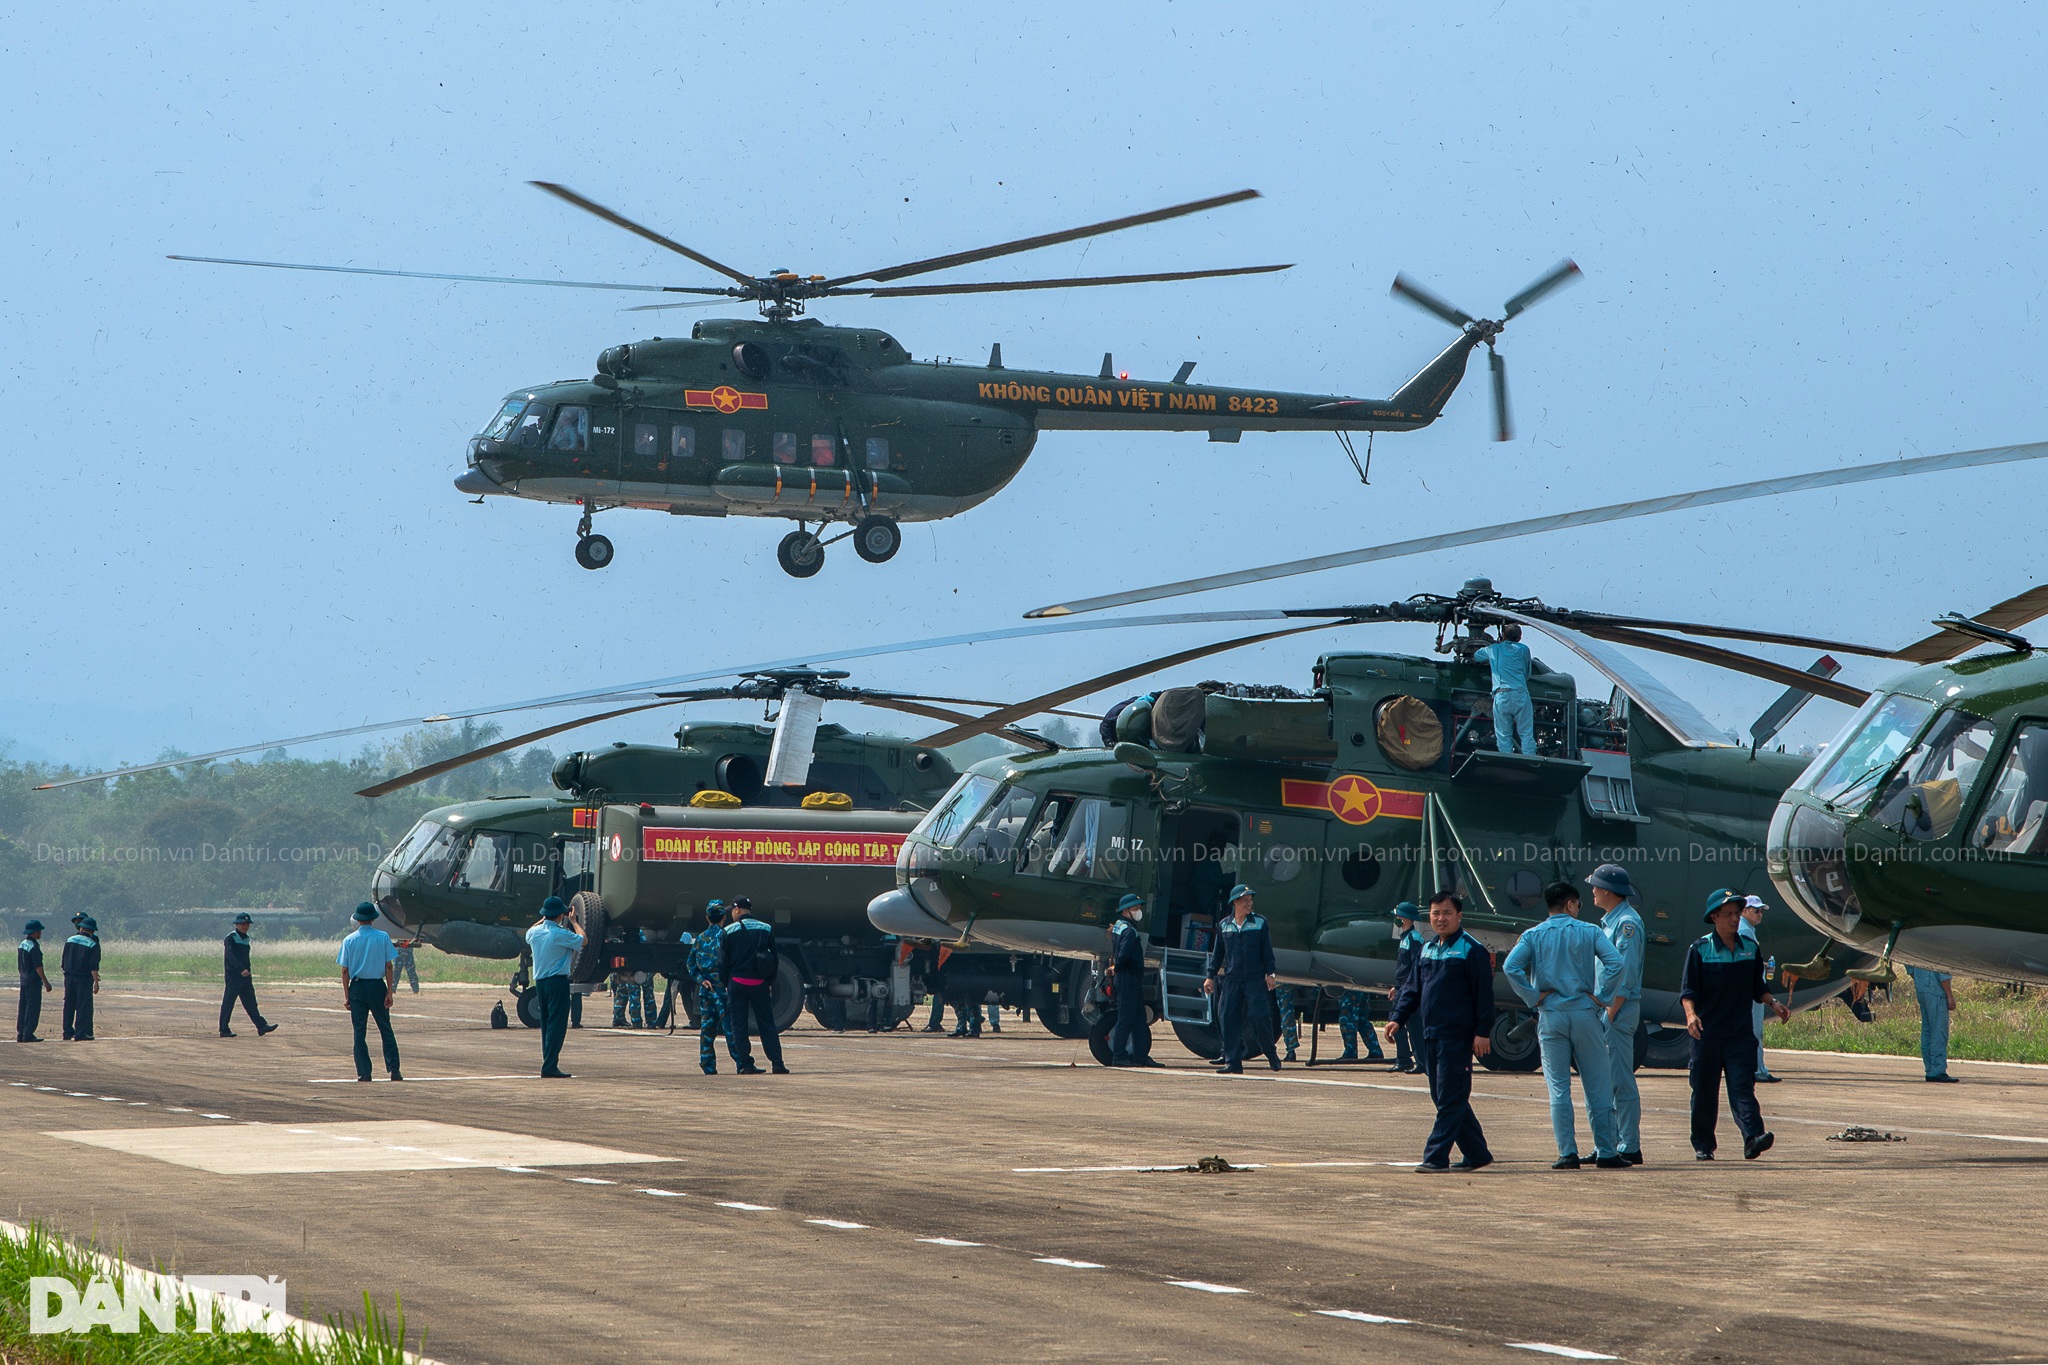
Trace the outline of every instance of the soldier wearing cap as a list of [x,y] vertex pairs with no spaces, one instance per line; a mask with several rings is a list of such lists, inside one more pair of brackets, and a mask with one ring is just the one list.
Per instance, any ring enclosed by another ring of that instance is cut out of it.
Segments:
[[[1423,941],[1422,927],[1427,918],[1414,902],[1403,900],[1388,913],[1395,926],[1394,933],[1398,943],[1394,985],[1386,992],[1391,1005],[1414,970]],[[1404,1025],[1387,1030],[1396,1047],[1395,1072],[1421,1073],[1434,1085],[1433,1075],[1423,1057],[1425,1044],[1418,1027]]]
[[1789,1011],[1774,998],[1766,986],[1763,961],[1757,943],[1737,933],[1745,897],[1730,889],[1718,889],[1709,896],[1703,918],[1712,930],[1689,947],[1682,974],[1680,997],[1692,1041],[1690,1130],[1697,1160],[1714,1160],[1720,1088],[1724,1075],[1730,1108],[1743,1138],[1744,1159],[1754,1159],[1774,1145],[1774,1135],[1765,1128],[1755,1096],[1756,1043],[1751,1023],[1751,1004],[1760,1002],[1780,1019],[1789,1018]]
[[20,993],[17,1016],[17,1043],[42,1042],[34,1033],[40,1018],[43,993],[52,989],[44,967],[43,952],[40,942],[44,927],[39,920],[31,919],[24,925],[24,935],[18,947],[18,973]]
[[1604,1000],[1596,992],[1597,979],[1620,970],[1620,958],[1603,931],[1577,918],[1581,898],[1573,885],[1559,881],[1544,890],[1547,918],[1523,933],[1501,967],[1517,994],[1538,1013],[1538,1037],[1558,1155],[1552,1169],[1575,1170],[1583,1165],[1577,1144],[1570,1076],[1575,1065],[1579,1073],[1595,1144],[1595,1165],[1602,1169],[1627,1168],[1616,1141]]
[[1632,1165],[1642,1165],[1640,1132],[1641,1102],[1635,1075],[1635,1041],[1639,1031],[1646,938],[1643,922],[1630,900],[1637,894],[1625,869],[1612,863],[1600,865],[1587,879],[1596,908],[1602,912],[1601,927],[1621,960],[1618,969],[1603,968],[1594,992],[1607,1001],[1607,1046],[1620,1154]]
[[748,1037],[750,1028],[758,1034],[772,1074],[790,1074],[783,1060],[773,1009],[773,984],[781,966],[772,926],[751,916],[751,899],[742,896],[733,902],[733,915],[720,933],[720,971],[727,988],[728,1044],[738,1075],[763,1074],[753,1060]]
[[354,1059],[358,1082],[371,1082],[371,1061],[366,1038],[368,1021],[374,1019],[379,1032],[385,1064],[391,1081],[402,1081],[400,1055],[389,1017],[395,982],[396,950],[388,934],[372,927],[379,910],[367,900],[358,904],[352,916],[357,927],[342,941],[336,960],[341,970],[344,998],[351,1018]]
[[699,1065],[705,1075],[716,1074],[715,1039],[724,1035],[731,1053],[731,1031],[724,988],[720,978],[721,936],[728,909],[722,899],[711,899],[705,907],[707,927],[692,943],[686,964],[695,989],[700,1040]]
[[96,920],[82,914],[73,918],[78,931],[65,941],[60,961],[64,983],[64,994],[62,1018],[63,1038],[68,1041],[88,1041],[94,1038],[94,996],[98,992],[100,983],[101,948],[98,940]]
[[1143,898],[1133,893],[1122,896],[1110,932],[1111,977],[1116,1019],[1109,1038],[1111,1066],[1157,1065],[1149,1058],[1150,1040],[1144,993],[1145,954],[1143,936],[1138,927],[1146,911]]
[[525,932],[531,955],[532,977],[541,1016],[542,1078],[572,1078],[558,1063],[568,1024],[572,966],[575,955],[586,942],[576,915],[558,896],[545,898],[539,920]]
[[1220,1073],[1242,1074],[1247,1029],[1253,1029],[1272,1069],[1279,1070],[1282,1064],[1270,1032],[1269,992],[1277,985],[1277,966],[1267,922],[1253,910],[1254,894],[1249,886],[1240,883],[1231,889],[1227,902],[1232,913],[1221,920],[1208,959],[1208,972],[1202,988],[1217,999],[1224,1050]]
[[230,1027],[234,1006],[239,1002],[261,1037],[279,1027],[264,1020],[256,1001],[251,970],[251,941],[248,932],[252,924],[252,917],[245,912],[235,915],[230,932],[223,939],[224,986],[219,1021],[219,1035],[224,1038],[236,1037]]

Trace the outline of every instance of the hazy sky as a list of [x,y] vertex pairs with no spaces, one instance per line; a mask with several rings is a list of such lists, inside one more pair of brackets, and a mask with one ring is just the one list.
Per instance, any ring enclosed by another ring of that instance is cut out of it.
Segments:
[[[1328,549],[1841,463],[2041,439],[2044,41],[2038,14],[2016,7],[1498,5],[1483,7],[1243,4],[964,6],[34,6],[0,24],[0,355],[9,407],[0,731],[24,752],[105,763],[854,644],[1006,624],[1039,603]],[[1165,378],[1186,358],[1205,381],[1386,395],[1452,336],[1386,294],[1397,269],[1482,313],[1567,253],[1587,275],[1513,325],[1504,339],[1521,430],[1513,444],[1491,443],[1482,362],[1435,428],[1378,442],[1368,489],[1328,435],[1049,434],[1009,490],[965,517],[911,528],[894,563],[868,566],[840,545],[815,580],[789,580],[773,562],[781,522],[608,514],[617,563],[595,574],[571,562],[574,510],[456,494],[464,443],[513,387],[589,372],[600,348],[690,324],[619,312],[631,295],[220,269],[166,261],[169,252],[560,278],[702,284],[711,276],[526,186],[557,179],[737,266],[843,273],[1249,187],[1263,200],[963,273],[963,279],[1298,262],[1279,277],[1111,290],[832,304],[827,321],[885,325],[915,353],[1093,372],[1106,349],[1135,375]],[[1937,611],[1980,608],[2037,581],[2047,469],[2021,466],[1668,517],[1592,535],[1547,536],[1216,595],[1209,607],[1385,600],[1487,574],[1504,590],[1573,606],[1703,617],[1890,643],[1917,637]],[[898,657],[861,670],[870,684],[1011,697],[1196,641],[1180,628]],[[1651,665],[1724,725],[1745,726],[1778,688],[1662,659]],[[1285,640],[1176,674],[1305,685],[1318,645]],[[666,736],[660,714],[587,732],[589,741]],[[1384,628],[1342,642],[1423,652],[1428,633]],[[1824,737],[1845,713],[1816,702],[1789,737]]]

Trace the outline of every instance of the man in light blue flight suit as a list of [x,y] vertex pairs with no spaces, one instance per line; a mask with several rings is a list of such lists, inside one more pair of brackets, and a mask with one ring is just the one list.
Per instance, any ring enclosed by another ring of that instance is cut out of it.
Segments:
[[1601,969],[1594,993],[1607,1001],[1607,1040],[1619,1154],[1632,1165],[1642,1165],[1640,1133],[1641,1100],[1634,1072],[1636,1036],[1639,1030],[1646,937],[1642,921],[1629,899],[1636,893],[1625,869],[1615,864],[1602,864],[1588,878],[1596,908],[1602,911],[1601,928],[1621,959],[1619,970]]
[[1521,626],[1511,622],[1500,627],[1500,640],[1475,650],[1474,658],[1487,664],[1491,672],[1493,720],[1497,748],[1500,752],[1533,755],[1537,752],[1533,723],[1533,705],[1528,688],[1531,660],[1530,650],[1521,643]]
[[1569,882],[1557,882],[1545,889],[1547,919],[1523,933],[1501,969],[1518,995],[1538,1011],[1538,1036],[1559,1158],[1552,1169],[1577,1170],[1583,1165],[1577,1146],[1570,1077],[1574,1063],[1578,1066],[1594,1138],[1598,1169],[1625,1169],[1630,1165],[1618,1152],[1605,1025],[1605,1003],[1593,993],[1600,972],[1619,972],[1620,957],[1602,930],[1577,918],[1580,896]]
[[1948,1046],[1951,1012],[1954,1005],[1951,974],[1909,965],[1907,971],[1913,983],[1921,1017],[1920,1048],[1926,1080],[1932,1083],[1950,1083],[1958,1081],[1948,1071]]

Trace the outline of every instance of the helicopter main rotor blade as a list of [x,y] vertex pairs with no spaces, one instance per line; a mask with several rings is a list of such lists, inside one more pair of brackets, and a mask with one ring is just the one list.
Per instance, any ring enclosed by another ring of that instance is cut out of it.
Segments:
[[[955,706],[969,706],[993,709],[1008,704],[994,701],[862,689],[858,689],[858,695],[852,700],[862,700],[874,697]],[[1098,719],[1093,713],[1051,710],[1040,714],[1057,715],[1090,720]]]
[[1333,569],[1561,530],[1804,491],[2048,457],[2048,442],[1924,456],[1754,481],[1463,530],[1115,593],[1039,608],[1026,613],[1026,620],[1065,616]]
[[1503,321],[1510,320],[1556,289],[1580,276],[1582,272],[1573,260],[1567,259],[1510,299],[1505,305]]
[[178,261],[328,273],[346,273],[363,275],[462,282],[477,282],[634,292],[724,292],[691,290],[655,285],[590,282],[411,271],[204,257],[170,254],[165,258]]
[[1393,295],[1403,298],[1456,327],[1462,328],[1476,324],[1477,320],[1417,284],[1404,274],[1397,274],[1391,288]]
[[1350,623],[1346,618],[1250,635],[1191,648],[1112,671],[1003,708],[984,717],[928,737],[918,742],[939,748],[999,728],[1064,703],[1153,672],[1234,649],[1315,630],[1326,629]]
[[716,295],[717,297],[653,305],[642,305],[630,306],[622,311],[659,311],[713,307],[738,294],[737,290],[713,289],[687,291],[677,290],[671,292],[691,292]]
[[[2040,585],[1998,604],[1971,619],[2000,630],[2013,631],[2048,613],[2048,585]],[[1944,629],[1898,651],[1891,656],[1914,663],[1927,663],[1945,661],[1987,642],[1980,637],[1952,629]]]
[[[870,697],[862,700],[861,704],[924,716],[931,719],[954,721],[961,724],[974,724],[978,718],[957,711],[894,699],[887,700]],[[1059,746],[1042,737],[1026,732],[1005,728],[995,732],[1028,748],[1042,752],[1051,752]]]
[[1847,653],[1878,658],[1902,658],[1902,654],[1892,650],[1800,635],[1615,614],[1558,609],[1541,613],[1531,612],[1575,629],[1589,630],[1598,627],[1614,627],[1677,632],[1701,636],[1816,649],[1831,653]]
[[1511,441],[1513,434],[1510,418],[1504,358],[1495,349],[1489,348],[1489,357],[1497,442]]
[[1592,637],[1682,657],[1754,676],[1858,707],[1870,697],[1867,691],[1805,671],[1735,651],[1623,627],[1578,624],[1571,627]]
[[906,286],[843,291],[849,293],[863,293],[875,298],[950,295],[1180,281],[1277,272],[1292,268],[1292,263],[1248,267],[1212,269],[1101,277],[1075,277],[1034,280],[938,285]]
[[577,193],[565,186],[553,182],[529,181],[532,185],[631,233],[728,277],[743,285],[754,286],[754,278],[675,241]]
[[1046,234],[997,245],[826,280],[821,287],[829,289],[862,281],[883,282],[1059,244],[1170,219],[1260,197],[1258,191],[1247,189],[1233,193],[1103,222],[1084,227]]
[[408,787],[481,760],[569,730],[643,711],[679,704],[691,699],[682,699],[646,703],[587,716],[498,741],[447,759],[423,766],[357,791],[358,796],[374,798]]

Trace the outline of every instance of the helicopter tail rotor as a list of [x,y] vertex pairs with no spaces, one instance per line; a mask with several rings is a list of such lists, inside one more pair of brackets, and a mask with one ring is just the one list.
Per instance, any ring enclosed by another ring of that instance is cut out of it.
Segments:
[[[1455,374],[1461,375],[1464,361],[1473,347],[1482,343],[1488,348],[1494,406],[1496,441],[1511,441],[1513,432],[1508,400],[1504,358],[1497,352],[1496,341],[1508,322],[1552,292],[1578,277],[1583,272],[1568,258],[1506,301],[1501,319],[1494,320],[1475,318],[1435,295],[1402,273],[1396,276],[1391,289],[1392,294],[1460,329],[1464,336],[1406,386],[1404,394],[1449,363],[1457,366]],[[1437,407],[1447,400],[1455,378],[1448,387],[1438,387]]]

